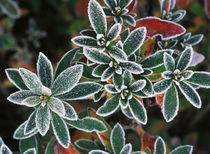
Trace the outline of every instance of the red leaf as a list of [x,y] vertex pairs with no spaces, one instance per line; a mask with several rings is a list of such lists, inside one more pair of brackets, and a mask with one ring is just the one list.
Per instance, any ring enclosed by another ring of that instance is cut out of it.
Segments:
[[137,4],[137,0],[133,0],[132,2],[127,8],[129,11],[130,12],[135,8]]
[[182,8],[186,6],[187,5],[189,0],[177,0],[177,2],[178,8]]
[[184,27],[180,25],[170,21],[159,19],[161,18],[153,17],[147,17],[145,18],[144,18],[137,20],[136,24],[136,28],[139,27],[146,27],[147,29],[147,37],[153,37],[158,36],[158,35],[162,37],[163,40],[167,40],[173,38],[174,38],[181,35],[185,33],[185,31],[186,31]]
[[164,94],[159,94],[155,96],[156,100],[156,102],[158,105],[158,106],[162,107],[163,106],[163,102]]
[[87,13],[87,11],[89,0],[77,0],[77,4],[76,9],[78,14],[82,15],[86,15]]
[[210,0],[205,0],[205,10],[208,17],[210,20]]
[[141,151],[143,151],[148,148],[153,152],[154,152],[154,146],[156,139],[156,137],[151,136],[147,133],[144,133],[142,136],[141,141],[142,145],[141,143]]

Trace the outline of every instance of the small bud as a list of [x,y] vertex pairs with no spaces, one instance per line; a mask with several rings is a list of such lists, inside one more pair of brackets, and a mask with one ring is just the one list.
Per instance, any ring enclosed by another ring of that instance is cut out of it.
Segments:
[[47,88],[49,87],[42,86],[42,95],[49,96],[53,95],[52,94],[51,89]]

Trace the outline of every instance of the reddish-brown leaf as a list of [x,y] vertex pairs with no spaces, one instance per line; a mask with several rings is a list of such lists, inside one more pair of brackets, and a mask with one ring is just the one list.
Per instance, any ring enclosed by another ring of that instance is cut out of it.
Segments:
[[177,0],[177,4],[178,8],[183,8],[187,5],[189,0]]
[[205,0],[205,10],[208,17],[210,20],[210,0]]
[[164,94],[159,94],[155,96],[156,98],[156,102],[158,105],[158,106],[162,107],[163,106],[163,102]]
[[154,150],[154,146],[156,139],[156,137],[152,136],[151,137],[148,133],[144,133],[141,138],[141,144],[142,142],[141,147],[141,151],[143,151],[148,148],[152,151],[153,154]]
[[80,152],[76,150],[76,148],[72,145],[71,144],[68,148],[64,148],[60,145],[58,145],[59,150],[59,154],[80,154]]
[[147,37],[150,37],[161,36],[163,40],[167,40],[173,38],[174,38],[181,35],[185,33],[185,31],[186,31],[184,27],[180,25],[170,21],[159,19],[161,18],[153,17],[147,17],[145,18],[144,18],[137,20],[136,24],[136,28],[139,27],[146,27],[147,29]]
[[130,11],[129,12],[133,11],[133,10],[136,6],[138,1],[137,0],[133,0],[132,3],[126,8]]

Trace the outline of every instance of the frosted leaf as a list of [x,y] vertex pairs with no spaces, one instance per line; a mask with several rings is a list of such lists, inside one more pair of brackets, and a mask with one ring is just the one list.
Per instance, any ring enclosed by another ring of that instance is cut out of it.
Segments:
[[105,69],[106,70],[108,67],[108,65],[107,65],[102,64],[97,66],[93,69],[92,74],[93,76],[97,77],[101,77]]
[[166,154],[166,146],[164,140],[160,137],[158,137],[155,142],[154,149],[154,154]]
[[20,17],[20,10],[16,2],[12,0],[1,0],[0,3],[0,7],[2,12],[11,18],[14,18],[15,19]]
[[119,48],[115,46],[111,46],[113,47],[109,47],[108,50],[108,51],[110,55],[111,56],[117,61],[122,62],[126,62],[127,60],[127,56],[124,51]]
[[131,154],[132,150],[132,146],[129,142],[129,144],[126,144],[122,149],[120,152],[120,154]]
[[113,76],[114,72],[113,68],[108,67],[103,73],[101,77],[101,81],[107,81]]
[[49,96],[51,96],[52,92],[50,91],[52,90],[44,86],[42,86],[42,93],[41,91],[42,95]]
[[100,150],[93,150],[88,153],[90,154],[110,154],[110,153]]
[[60,99],[53,97],[51,97],[48,103],[49,106],[52,111],[56,113],[60,116],[63,117],[65,114],[65,109],[63,103]]
[[124,21],[125,22],[130,25],[134,27],[136,26],[136,22],[134,17],[130,15],[125,15],[122,17]]
[[81,65],[76,65],[71,67],[70,67],[63,71],[56,79],[53,84],[52,89],[53,95],[60,95],[65,93],[69,91],[76,86],[76,85],[79,81],[82,75],[83,71],[83,66]]
[[169,122],[173,120],[178,113],[179,105],[179,98],[177,90],[174,84],[170,85],[172,86],[168,86],[170,87],[166,92],[164,96],[163,103],[162,112],[164,117],[167,122]]
[[122,113],[127,117],[130,119],[134,119],[134,118],[129,108],[130,107],[125,107],[127,108],[121,108]]
[[144,80],[137,80],[139,81],[135,81],[130,87],[130,88],[133,92],[137,92],[141,90],[145,87],[146,83],[146,81]]
[[110,84],[106,84],[104,87],[106,91],[112,94],[115,94],[119,92],[116,90],[114,85]]
[[118,5],[119,5],[121,9],[123,9],[130,5],[132,1],[133,0],[118,0]]
[[165,92],[165,91],[169,89],[172,83],[172,80],[170,79],[165,79],[167,80],[162,80],[155,83],[154,86],[154,90],[156,94],[160,94]]
[[125,144],[125,133],[122,127],[118,122],[114,127],[111,133],[111,139],[110,137],[111,143],[112,148],[115,153],[120,153],[121,150]]
[[83,47],[90,47],[88,48],[98,47],[97,40],[96,39],[89,36],[76,36],[78,37],[74,37],[72,40],[73,43],[78,46]]
[[132,55],[136,50],[140,48],[144,41],[146,36],[146,28],[144,27],[140,27],[142,28],[138,28],[131,32],[127,38],[124,43],[123,48],[124,51],[127,55],[128,56]]
[[113,80],[113,82],[117,91],[121,91],[123,84],[123,80],[122,75],[120,75],[116,73],[114,73]]
[[42,136],[45,136],[46,134],[49,129],[50,125],[50,121],[51,117],[50,110],[47,106],[43,107],[41,106],[37,109],[36,116],[36,126],[39,132]]
[[42,53],[40,53],[38,58],[37,65],[37,72],[38,76],[40,79],[40,80],[44,86],[49,87],[51,86],[53,78],[53,69],[52,64],[46,56]]
[[117,39],[117,38],[119,35],[121,31],[122,26],[120,25],[122,24],[117,23],[119,24],[114,24],[109,31],[107,35],[107,39],[108,41],[112,41],[116,39]]
[[[185,77],[184,78],[184,80],[188,80],[189,79],[193,76],[194,72],[190,70],[185,70],[182,74],[181,72],[181,76]],[[202,80],[202,79],[201,78],[201,80]]]
[[176,68],[180,70],[181,71],[182,71],[189,67],[190,63],[191,63],[193,54],[193,50],[192,47],[186,47],[186,49],[182,52],[180,57],[177,63],[177,64]]
[[192,46],[199,44],[203,38],[203,34],[199,34],[191,36],[187,41],[183,42]]
[[162,78],[167,79],[172,79],[173,75],[174,74],[170,71],[166,71],[161,74]]
[[155,53],[154,54],[149,56],[142,61],[142,63],[141,63],[143,68],[156,68],[162,65],[163,63],[163,57],[165,52],[166,52],[171,55],[173,52],[173,50],[169,49],[165,49],[167,50],[160,50]]
[[194,51],[193,54],[192,60],[189,66],[196,66],[205,60],[205,56],[199,53]]
[[73,107],[69,104],[65,102],[63,102],[65,110],[65,114],[64,118],[68,120],[77,120],[78,118],[77,114]]
[[31,96],[27,98],[22,101],[22,104],[29,107],[34,107],[43,102],[42,101],[40,97],[41,96]]
[[185,97],[191,104],[197,108],[201,108],[201,100],[199,95],[193,87],[189,84],[185,82],[181,81],[178,85],[181,91]]
[[59,96],[60,99],[65,100],[78,100],[87,99],[91,96],[92,96],[100,91],[102,87],[102,85],[94,82],[83,82],[78,84],[76,85],[78,86],[76,86],[70,91],[63,95]]
[[198,71],[194,71],[194,73],[191,78],[186,81],[189,82],[192,84],[196,85],[200,87],[206,88],[210,88],[210,73],[208,72]]
[[147,122],[147,115],[146,110],[141,102],[134,97],[129,101],[129,107],[132,114],[135,120],[136,120],[142,124],[144,124],[144,126]]
[[122,63],[122,67],[129,72],[133,74],[139,74],[143,73],[144,70],[143,69],[141,65],[142,64],[138,64],[134,62],[129,61],[125,63]]
[[100,148],[94,141],[87,139],[80,139],[76,141],[75,144],[78,148],[86,151],[89,151]]
[[96,113],[96,114],[100,116],[105,117],[114,113],[119,107],[119,103],[120,95],[116,95],[112,97],[104,103],[104,105],[99,108]]
[[101,64],[108,64],[111,60],[111,59],[107,54],[102,52],[101,54],[97,49],[91,48],[92,49],[85,48],[84,51],[84,55],[90,60],[96,63]]
[[27,149],[23,154],[36,154],[36,149],[34,148],[29,148],[31,149]]
[[4,144],[3,144],[0,149],[0,153],[3,154],[12,154],[12,151],[7,147],[9,146],[7,146]]
[[22,91],[18,91],[10,95],[7,99],[8,100],[13,103],[15,104],[22,105],[23,105],[22,102],[22,101],[28,97],[35,95],[30,91],[28,90],[20,90]]
[[184,146],[180,146],[171,151],[170,154],[192,154],[193,152],[193,146],[189,145],[182,145]]
[[70,143],[70,136],[68,128],[64,120],[55,113],[52,113],[52,125],[53,131],[59,144],[61,144],[64,148],[68,148],[68,147]]
[[22,78],[27,87],[34,93],[37,94],[41,94],[42,84],[40,80],[39,79],[36,74],[26,69],[22,68],[20,68],[19,71]]
[[25,121],[24,123],[19,126],[15,131],[13,137],[14,139],[21,140],[29,138],[34,135],[37,134],[38,130],[36,129],[32,132],[26,135],[24,134],[24,130],[26,123]]
[[114,10],[114,9],[117,5],[117,1],[115,0],[104,0],[105,4],[110,8],[113,10]]
[[175,68],[175,61],[173,57],[169,54],[168,53],[164,53],[164,65],[167,71],[172,71],[173,72]]
[[142,90],[143,93],[149,96],[152,96],[154,92],[153,84],[152,83],[148,78],[144,77],[142,79],[146,80],[146,85],[145,86]]
[[22,77],[21,77],[18,69],[14,69],[10,68],[8,69],[5,70],[5,71],[8,79],[19,89],[24,90],[28,90],[28,89],[23,80]]
[[24,134],[26,134],[26,135],[31,133],[36,130],[36,121],[35,123],[36,112],[34,111],[29,117],[24,128]]
[[95,118],[87,117],[85,117],[85,118],[74,121],[66,121],[67,124],[79,130],[91,133],[92,132],[105,132],[107,129],[104,123],[101,121]]
[[107,30],[107,25],[106,16],[102,8],[99,3],[95,0],[90,0],[88,8],[88,14],[91,25],[97,34],[101,34],[105,35]]

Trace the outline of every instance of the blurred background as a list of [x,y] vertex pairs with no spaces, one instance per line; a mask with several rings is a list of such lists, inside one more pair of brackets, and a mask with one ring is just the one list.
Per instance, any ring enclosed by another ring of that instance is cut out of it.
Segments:
[[[0,99],[0,135],[8,146],[13,150],[18,150],[18,142],[12,138],[14,130],[25,120],[31,112],[31,110],[22,106],[15,105],[5,100],[9,94],[18,90],[7,80],[4,69],[9,68],[15,68],[24,67],[36,72],[36,62],[38,54],[40,51],[48,56],[55,66],[58,61],[66,52],[72,48],[71,38],[79,34],[80,31],[90,26],[87,15],[87,8],[88,0],[4,0],[0,0]],[[178,115],[173,122],[166,124],[162,115],[160,109],[157,105],[152,105],[153,100],[151,98],[151,105],[147,108],[149,120],[147,125],[143,129],[153,136],[158,135],[162,136],[168,144],[174,146],[182,144],[191,144],[195,146],[195,153],[200,154],[205,154],[210,153],[210,90],[206,89],[199,89],[203,104],[202,108],[199,110],[193,107],[184,99],[180,99],[180,110]],[[187,16],[180,22],[191,34],[205,34],[202,42],[198,45],[194,46],[194,50],[205,56],[205,61],[196,66],[195,70],[207,71],[210,72],[210,0],[177,0],[176,8],[187,9]],[[155,16],[160,17],[160,8],[158,0],[136,0],[136,6],[133,10],[138,14],[137,19],[148,16]],[[6,10],[3,5],[7,6]]]

